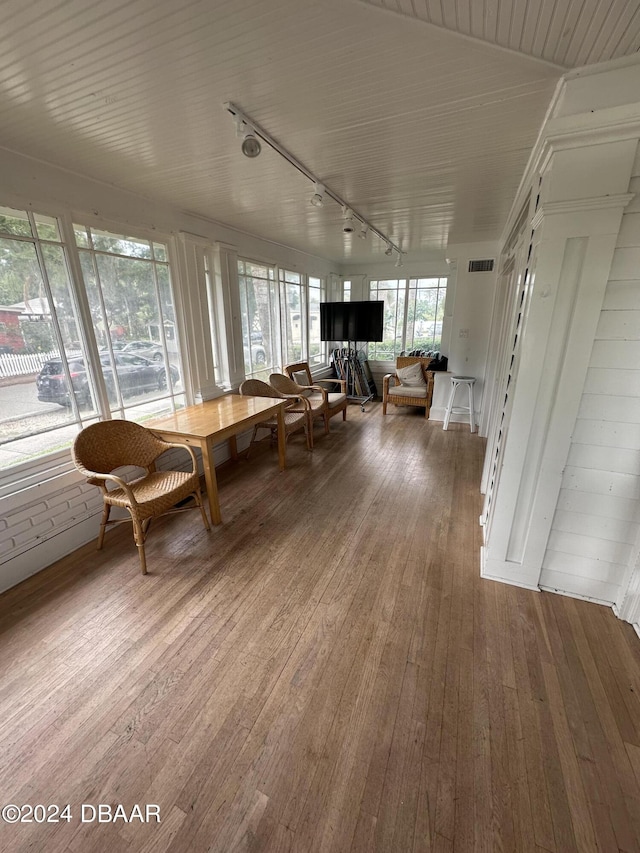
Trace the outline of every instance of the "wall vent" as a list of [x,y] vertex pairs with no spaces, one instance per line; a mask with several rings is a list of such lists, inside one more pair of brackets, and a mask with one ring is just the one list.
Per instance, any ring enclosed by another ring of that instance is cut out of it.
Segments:
[[493,271],[494,265],[494,259],[488,259],[486,260],[470,260],[468,270],[470,272],[489,272]]

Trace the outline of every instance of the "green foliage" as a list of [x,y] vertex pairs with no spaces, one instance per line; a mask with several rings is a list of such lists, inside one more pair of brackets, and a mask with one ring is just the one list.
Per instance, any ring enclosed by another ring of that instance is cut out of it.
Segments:
[[53,327],[51,320],[46,317],[40,320],[21,322],[21,329],[25,343],[26,349],[30,352],[42,352],[47,353],[58,349]]

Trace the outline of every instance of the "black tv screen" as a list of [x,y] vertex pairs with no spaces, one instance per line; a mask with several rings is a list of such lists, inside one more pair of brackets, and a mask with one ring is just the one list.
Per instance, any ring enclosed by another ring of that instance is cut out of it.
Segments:
[[360,342],[381,341],[383,337],[384,315],[384,301],[356,301],[354,302],[329,302],[320,304],[320,321],[321,341],[349,341]]

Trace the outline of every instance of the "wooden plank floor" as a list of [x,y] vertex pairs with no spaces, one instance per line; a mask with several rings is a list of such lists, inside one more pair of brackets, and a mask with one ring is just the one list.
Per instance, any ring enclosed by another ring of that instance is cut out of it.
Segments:
[[[351,406],[346,424],[334,418],[330,436],[318,434],[314,454],[306,453],[301,435],[290,439],[288,471],[278,473],[275,451],[266,449],[220,473],[223,526],[205,533],[197,513],[165,519],[152,530],[148,542],[149,576],[142,577],[129,529],[109,533],[103,553],[89,546],[0,597],[0,799],[2,803],[71,804],[71,822],[0,825],[0,850],[50,853],[240,851],[403,853],[423,851],[526,851],[555,853],[640,850],[640,639],[606,608],[571,599],[523,590],[479,579],[482,440],[460,424],[446,432],[410,409],[382,418],[379,404],[365,414]],[[81,804],[160,805],[161,824],[80,822]]]

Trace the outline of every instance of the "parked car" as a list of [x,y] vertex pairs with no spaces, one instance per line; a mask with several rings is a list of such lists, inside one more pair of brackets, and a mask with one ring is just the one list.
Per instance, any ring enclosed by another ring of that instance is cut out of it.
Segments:
[[[123,352],[114,353],[117,380],[123,397],[128,397],[154,390],[162,390],[167,387],[167,374],[164,366],[141,356]],[[52,359],[44,363],[36,381],[39,401],[59,404],[66,407],[71,405],[69,390],[61,359]],[[83,358],[73,358],[69,363],[73,390],[79,405],[91,405],[91,396],[89,380]],[[101,354],[100,359],[109,397],[113,401],[117,400],[112,366],[109,355]],[[169,370],[173,384],[177,383],[180,377],[176,366],[170,365]]]
[[121,350],[127,353],[134,353],[156,361],[162,361],[164,358],[164,352],[163,348],[160,344],[150,341],[134,341],[126,343]]
[[[266,364],[266,352],[264,348],[261,344],[251,343],[251,360],[254,365],[262,365]],[[249,352],[247,347],[245,344],[243,347],[244,355],[244,359],[247,366],[249,363]]]

